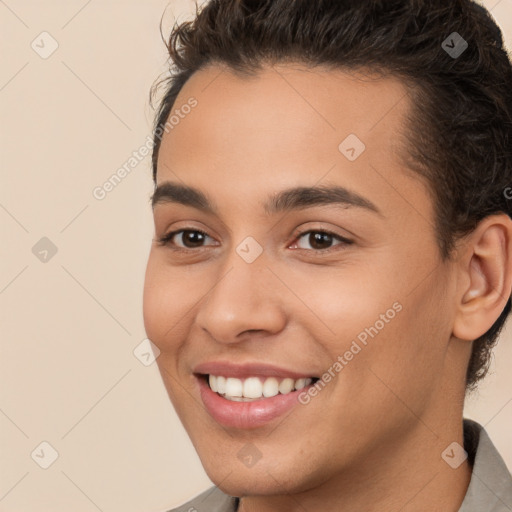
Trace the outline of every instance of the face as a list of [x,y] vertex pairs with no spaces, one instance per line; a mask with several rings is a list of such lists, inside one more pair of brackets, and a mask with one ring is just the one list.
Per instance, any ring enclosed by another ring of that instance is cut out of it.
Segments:
[[[216,66],[199,71],[185,84],[173,108],[183,114],[163,137],[159,155],[154,210],[155,234],[147,268],[144,295],[144,320],[148,336],[160,351],[157,363],[170,398],[211,479],[231,495],[278,493],[284,485],[290,493],[317,487],[350,470],[379,461],[413,434],[431,435],[422,425],[438,423],[443,403],[441,385],[449,378],[462,378],[465,369],[452,366],[449,377],[445,375],[454,309],[449,298],[454,289],[453,268],[441,261],[433,227],[433,207],[425,185],[400,162],[401,132],[410,103],[403,84],[394,78],[363,79],[347,72],[282,65],[262,70],[253,78],[241,78]],[[184,193],[191,186],[198,194]]]

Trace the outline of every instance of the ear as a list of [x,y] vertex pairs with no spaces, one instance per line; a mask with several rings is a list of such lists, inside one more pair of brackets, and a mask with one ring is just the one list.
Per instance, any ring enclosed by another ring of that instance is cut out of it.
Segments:
[[502,312],[511,294],[512,286],[512,220],[505,214],[499,214],[484,218],[473,232],[465,238],[462,244],[461,255],[458,260],[459,269],[456,311],[453,328],[453,335],[464,340],[474,340],[489,330]]

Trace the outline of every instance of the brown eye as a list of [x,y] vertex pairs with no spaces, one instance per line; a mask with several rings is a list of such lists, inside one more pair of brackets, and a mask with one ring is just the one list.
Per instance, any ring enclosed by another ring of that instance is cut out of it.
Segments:
[[[311,230],[302,233],[297,236],[296,246],[301,249],[312,249],[316,251],[328,250],[337,245],[348,245],[352,243],[351,241],[331,232],[320,230],[315,231]],[[339,243],[332,245],[335,240],[339,240]],[[300,241],[305,239],[305,244]],[[306,247],[308,243],[310,247]]]
[[206,235],[204,233],[197,231],[183,230],[181,236],[181,240],[185,247],[190,248],[194,248],[200,246],[204,240]]
[[163,236],[158,242],[162,245],[172,245],[179,249],[188,249],[201,248],[206,238],[212,238],[202,231],[194,229],[183,229],[171,232]]
[[308,241],[314,249],[322,249],[329,248],[333,241],[333,236],[327,233],[317,232],[311,232],[308,237]]

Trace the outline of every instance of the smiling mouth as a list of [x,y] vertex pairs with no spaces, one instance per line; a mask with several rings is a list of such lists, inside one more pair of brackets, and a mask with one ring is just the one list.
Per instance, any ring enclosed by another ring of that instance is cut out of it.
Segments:
[[208,385],[211,390],[221,397],[231,401],[244,402],[248,402],[267,399],[280,395],[285,395],[305,388],[320,380],[316,377],[294,379],[290,378],[263,377],[253,376],[242,379],[208,374],[201,374],[200,376]]

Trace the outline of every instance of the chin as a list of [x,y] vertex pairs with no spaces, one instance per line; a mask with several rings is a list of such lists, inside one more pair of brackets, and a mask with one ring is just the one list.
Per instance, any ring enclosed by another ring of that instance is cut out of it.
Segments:
[[294,476],[294,481],[289,481],[289,475],[286,482],[281,474],[268,473],[264,470],[255,473],[253,467],[252,470],[241,472],[228,474],[220,474],[217,470],[211,474],[207,472],[210,479],[225,493],[231,496],[239,497],[248,496],[267,496],[280,495],[290,493],[295,494],[306,489],[296,480],[297,476]]
[[253,465],[248,468],[238,457],[239,448],[233,449],[219,450],[223,455],[209,451],[207,455],[198,451],[201,462],[205,471],[214,484],[226,494],[237,497],[263,495],[280,495],[288,493],[296,494],[318,486],[326,477],[322,471],[318,471],[304,463],[303,457],[300,461],[294,461],[297,457],[286,457],[286,454],[280,454],[278,450],[273,451],[271,447],[266,446],[264,452],[272,454],[271,458],[265,454]]

